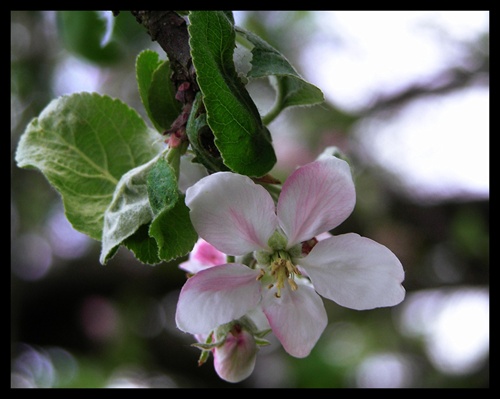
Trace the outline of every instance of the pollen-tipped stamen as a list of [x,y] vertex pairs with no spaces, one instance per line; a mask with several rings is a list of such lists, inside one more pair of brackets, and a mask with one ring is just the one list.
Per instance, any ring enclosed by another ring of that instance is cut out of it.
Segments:
[[287,252],[279,251],[275,255],[275,257],[270,267],[270,275],[275,278],[275,284],[268,285],[268,288],[276,287],[275,297],[280,298],[281,296],[281,290],[284,286],[287,281],[292,291],[298,290],[298,286],[294,279],[295,275],[301,275],[301,273],[295,265],[291,261],[286,253]]
[[265,274],[265,270],[264,269],[260,269],[260,273],[256,278],[257,281],[259,281],[263,278]]

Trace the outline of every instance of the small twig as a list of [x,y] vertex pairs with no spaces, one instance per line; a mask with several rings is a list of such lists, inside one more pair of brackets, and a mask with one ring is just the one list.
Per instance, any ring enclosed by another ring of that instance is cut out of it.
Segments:
[[[189,35],[186,21],[178,14],[174,11],[131,11],[137,21],[146,28],[153,41],[156,41],[166,53],[169,60],[172,71],[171,79],[178,90],[182,85],[183,97],[181,100],[184,104],[193,102],[195,94],[199,89],[196,81],[195,70],[193,66],[190,52],[189,39]],[[189,90],[186,90],[186,82],[189,83]]]

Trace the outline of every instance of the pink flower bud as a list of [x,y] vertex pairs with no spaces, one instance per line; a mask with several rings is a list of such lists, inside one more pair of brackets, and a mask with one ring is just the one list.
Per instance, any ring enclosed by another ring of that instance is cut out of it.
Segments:
[[231,330],[227,335],[225,342],[219,347],[213,348],[214,362],[214,366],[217,373],[224,380],[234,383],[239,382],[247,378],[253,371],[255,364],[258,347],[252,334],[241,328],[240,324],[235,324]]

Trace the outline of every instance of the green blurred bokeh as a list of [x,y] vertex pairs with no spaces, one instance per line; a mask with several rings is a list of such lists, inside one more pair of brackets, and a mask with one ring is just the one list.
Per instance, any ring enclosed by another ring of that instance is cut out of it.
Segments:
[[[464,369],[455,368],[440,357],[434,341],[438,316],[461,303],[489,306],[489,199],[454,198],[423,203],[414,200],[392,183],[393,177],[364,160],[353,150],[352,128],[368,114],[352,114],[329,104],[285,112],[276,123],[291,123],[304,133],[300,138],[304,154],[319,154],[325,145],[336,145],[346,152],[355,171],[358,199],[355,211],[334,233],[355,232],[373,239],[389,247],[401,260],[405,268],[407,299],[397,307],[358,312],[325,301],[330,323],[311,355],[304,359],[295,359],[286,354],[276,340],[271,337],[272,345],[261,349],[254,374],[242,383],[230,384],[220,380],[214,371],[211,360],[201,367],[197,366],[199,350],[190,346],[192,337],[177,330],[174,321],[175,303],[186,277],[175,262],[154,267],[142,265],[124,248],[105,267],[99,264],[100,244],[74,232],[63,218],[60,199],[39,171],[17,169],[13,158],[17,143],[25,127],[58,93],[61,76],[78,77],[63,69],[81,65],[96,74],[96,79],[78,83],[125,101],[147,119],[141,104],[135,80],[135,58],[142,49],[151,48],[165,56],[128,11],[116,15],[113,35],[104,48],[95,45],[104,31],[103,22],[96,13],[80,12],[15,11],[11,13],[11,387],[73,387],[288,388],[405,387],[480,388],[489,386],[489,334],[486,346],[477,344],[475,363]],[[314,22],[310,12],[255,12],[245,12],[245,26],[282,51],[294,66],[299,65],[299,50],[314,33]],[[249,92],[265,104],[268,100],[269,87],[255,81]],[[463,326],[474,322],[469,313],[463,313]],[[276,176],[285,177],[290,170],[277,167]],[[407,103],[388,103],[387,111]],[[89,21],[96,31],[86,33]],[[72,29],[60,30],[65,24]]]

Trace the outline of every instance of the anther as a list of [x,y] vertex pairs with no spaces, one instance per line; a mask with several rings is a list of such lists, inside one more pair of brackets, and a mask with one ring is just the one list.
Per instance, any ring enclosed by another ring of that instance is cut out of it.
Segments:
[[260,273],[259,276],[256,277],[257,282],[258,281],[262,279],[265,274],[265,271],[262,269],[260,269]]

